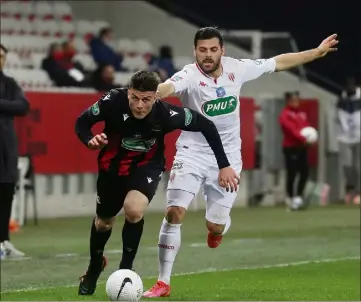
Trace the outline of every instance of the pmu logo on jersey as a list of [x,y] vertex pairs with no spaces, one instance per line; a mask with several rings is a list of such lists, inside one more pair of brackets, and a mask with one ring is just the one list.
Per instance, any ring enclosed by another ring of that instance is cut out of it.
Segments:
[[238,102],[237,101],[237,97],[235,96],[230,96],[226,97],[220,98],[214,100],[208,101],[202,104],[202,112],[206,115],[213,117],[221,115],[223,115],[231,113],[236,110]]
[[224,88],[222,87],[220,87],[216,89],[217,98],[218,97],[222,97],[226,95],[226,92]]

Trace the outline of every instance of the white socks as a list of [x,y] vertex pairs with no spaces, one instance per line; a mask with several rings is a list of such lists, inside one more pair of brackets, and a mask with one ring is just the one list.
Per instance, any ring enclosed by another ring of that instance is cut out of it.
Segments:
[[229,215],[223,231],[222,234],[223,235],[225,235],[229,229],[231,225],[231,218]]
[[163,282],[169,285],[172,269],[175,259],[180,247],[181,241],[181,224],[171,224],[167,222],[165,218],[164,219],[160,230],[158,247],[159,267],[159,275],[158,280]]

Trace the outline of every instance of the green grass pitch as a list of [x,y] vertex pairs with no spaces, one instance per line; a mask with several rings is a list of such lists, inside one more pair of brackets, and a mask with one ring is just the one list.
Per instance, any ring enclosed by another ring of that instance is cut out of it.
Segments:
[[[177,258],[172,279],[172,295],[168,300],[272,300],[276,301],[285,300],[360,300],[360,209],[356,207],[339,206],[323,208],[313,207],[306,211],[291,213],[279,208],[235,209],[232,213],[232,227],[219,248],[213,250],[206,246],[206,230],[203,212],[189,212],[182,227],[182,246]],[[109,259],[109,265],[102,275],[95,295],[91,297],[77,297],[78,278],[85,272],[88,262],[88,246],[91,218],[42,220],[38,227],[27,225],[20,233],[12,235],[13,241],[20,249],[24,250],[29,258],[16,261],[5,260],[1,264],[1,300],[37,300],[94,300],[103,301],[107,300],[104,288],[106,278],[117,268],[121,255],[121,229],[123,217],[119,217],[105,251]],[[162,214],[146,213],[145,230],[135,265],[136,270],[142,278],[146,290],[155,282],[157,273],[157,240]]]

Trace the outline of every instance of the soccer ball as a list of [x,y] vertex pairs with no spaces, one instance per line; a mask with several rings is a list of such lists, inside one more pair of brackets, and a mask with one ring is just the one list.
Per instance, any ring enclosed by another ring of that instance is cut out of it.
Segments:
[[315,143],[318,139],[318,133],[316,129],[312,127],[306,127],[301,130],[301,135],[308,139],[306,140],[311,143]]
[[112,273],[108,279],[106,283],[106,293],[110,301],[139,301],[143,294],[143,282],[138,274],[131,270],[124,269],[120,269]]

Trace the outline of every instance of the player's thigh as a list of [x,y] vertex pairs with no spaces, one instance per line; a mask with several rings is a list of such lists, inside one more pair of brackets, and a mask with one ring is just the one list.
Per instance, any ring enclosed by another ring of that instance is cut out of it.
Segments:
[[[213,169],[209,172],[209,176],[206,180],[204,184],[204,191],[203,193],[207,203],[210,202],[214,202],[220,205],[224,206],[228,208],[232,208],[234,202],[235,202],[238,192],[227,192],[225,188],[221,187],[218,182],[218,176],[219,170]],[[230,163],[232,168],[234,169],[236,173],[240,175],[242,170],[242,162],[240,153],[236,152],[238,153],[227,154]]]
[[[162,168],[156,167],[142,167],[144,168],[139,168],[131,174],[130,181],[127,187],[127,194],[131,197],[133,196],[133,198],[128,198],[127,200],[127,204],[131,202],[134,204],[140,203],[138,204],[146,207],[152,200],[158,188],[159,183],[161,179],[163,172]],[[142,199],[138,202],[136,197],[137,193],[132,193],[132,191],[136,191],[140,193],[146,197]]]
[[204,175],[204,171],[190,160],[189,157],[184,156],[176,156],[171,170],[167,188],[167,190],[180,190],[188,192],[195,196],[199,191],[199,190],[202,185],[205,178]]
[[124,200],[127,192],[124,189],[124,180],[115,175],[111,175],[105,172],[99,172],[97,182],[96,214],[99,218],[106,219],[114,217],[119,213],[123,206]]

